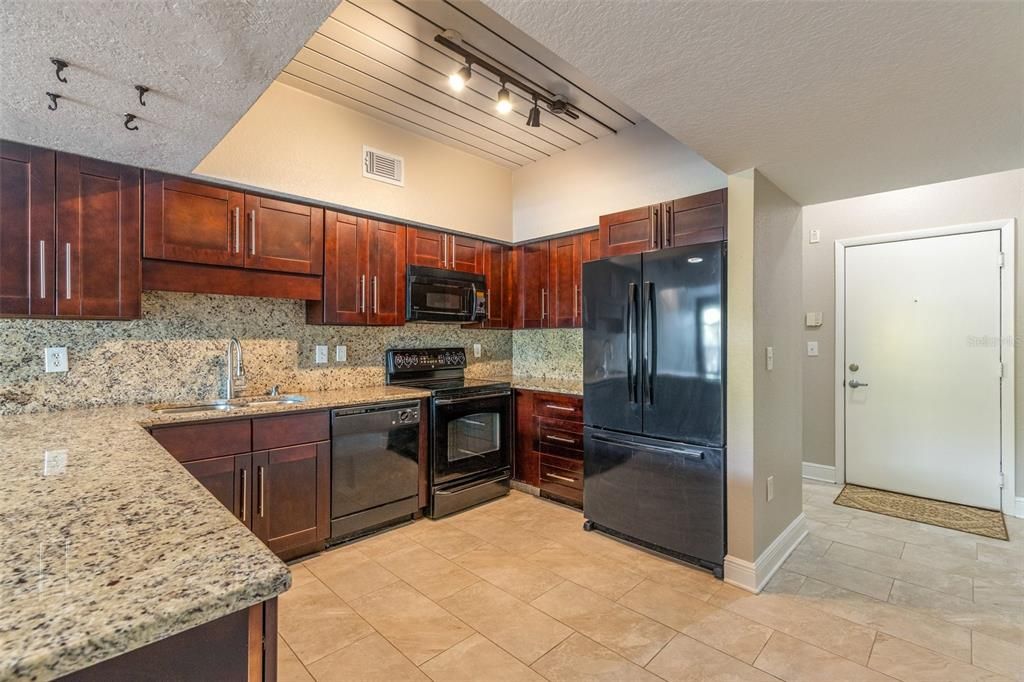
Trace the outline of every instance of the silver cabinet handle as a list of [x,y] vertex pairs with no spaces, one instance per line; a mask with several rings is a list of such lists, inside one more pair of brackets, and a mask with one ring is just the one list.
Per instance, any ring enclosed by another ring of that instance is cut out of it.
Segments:
[[378,278],[375,274],[372,278],[372,310],[373,314],[378,314]]
[[254,208],[249,214],[250,229],[249,252],[250,255],[255,256],[256,252],[255,242],[256,236],[256,212]]
[[47,295],[46,276],[46,244],[44,240],[39,240],[39,264],[40,274],[39,278],[40,292],[40,297],[45,299]]
[[549,440],[565,443],[572,444],[576,444],[576,440],[553,435],[545,435],[544,437]]
[[365,313],[366,311],[366,278],[365,274],[361,275],[360,276],[361,302],[360,303],[360,312]]
[[456,265],[455,258],[456,254],[455,249],[455,235],[450,236],[451,241],[450,256],[450,265],[452,269],[456,269]]
[[545,472],[545,476],[549,478],[570,483],[575,483],[577,479],[562,476],[548,472]]
[[233,238],[233,247],[234,253],[239,253],[240,249],[240,209],[237,205],[233,210],[233,226],[232,230]]
[[488,322],[491,317],[491,299],[490,288],[484,290],[486,298],[486,315]]
[[651,233],[650,245],[652,249],[657,248],[658,245],[657,240],[658,240],[660,227],[659,212],[659,208],[653,208],[653,223]]
[[848,382],[848,385],[850,388],[867,387],[869,384],[865,382],[861,382],[855,379],[853,379]]
[[447,235],[442,234],[443,258],[443,267],[448,268],[448,258],[447,254],[448,248]]
[[550,409],[569,412],[577,412],[576,408],[557,405],[555,404],[547,403],[544,408]]
[[578,315],[579,309],[578,307],[579,289],[578,285],[574,285],[573,304],[573,319],[575,320]]
[[541,308],[542,306],[541,316],[542,320],[547,318],[547,305],[546,303],[547,299],[547,295],[546,288],[541,288]]
[[69,242],[65,244],[65,253],[66,299],[69,300],[72,298],[71,293],[71,245]]
[[242,468],[240,471],[241,477],[241,520],[246,523],[248,498],[247,489],[247,480],[246,469]]
[[264,479],[265,479],[263,466],[257,466],[257,481],[258,491],[256,512],[259,517],[264,517]]

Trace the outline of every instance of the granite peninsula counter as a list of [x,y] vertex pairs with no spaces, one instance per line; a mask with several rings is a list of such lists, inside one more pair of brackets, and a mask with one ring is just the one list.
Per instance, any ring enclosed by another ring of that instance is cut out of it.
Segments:
[[292,585],[289,569],[147,433],[144,427],[383,402],[428,396],[425,391],[382,386],[309,394],[305,403],[239,408],[226,413],[158,414],[145,407],[112,407],[0,417],[0,562],[0,679],[50,679],[76,671],[277,597]]

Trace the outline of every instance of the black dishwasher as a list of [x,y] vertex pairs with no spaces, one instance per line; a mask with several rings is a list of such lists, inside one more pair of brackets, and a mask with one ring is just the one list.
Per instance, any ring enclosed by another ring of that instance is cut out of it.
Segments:
[[332,412],[331,491],[331,542],[338,542],[396,522],[408,520],[418,510],[418,491],[420,404],[414,401],[384,405],[337,409]]

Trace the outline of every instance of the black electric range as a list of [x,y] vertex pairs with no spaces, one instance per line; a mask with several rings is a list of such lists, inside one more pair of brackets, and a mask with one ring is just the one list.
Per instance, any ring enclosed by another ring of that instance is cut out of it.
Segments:
[[511,472],[512,391],[509,382],[466,378],[467,355],[464,348],[433,348],[429,349],[390,349],[386,355],[386,378],[388,384],[420,388],[431,391],[429,418],[431,432],[429,453],[431,494],[428,514],[434,519],[507,494],[510,486]]

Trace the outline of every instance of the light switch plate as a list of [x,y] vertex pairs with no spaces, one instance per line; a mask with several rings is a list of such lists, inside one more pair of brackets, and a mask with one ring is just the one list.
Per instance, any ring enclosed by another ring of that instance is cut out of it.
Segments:
[[807,341],[807,355],[810,357],[816,357],[819,355],[818,342],[816,341]]
[[347,362],[347,346],[343,345],[337,345],[336,348],[336,362]]
[[475,358],[477,358],[481,357],[481,344],[477,343],[473,344],[473,353]]
[[45,372],[49,373],[54,372],[67,372],[68,368],[67,347],[50,347],[44,349],[44,358]]
[[820,229],[810,229],[809,232],[809,243],[814,244],[820,242]]
[[774,354],[773,347],[769,346],[766,349],[766,368],[768,371],[772,371],[774,366]]
[[807,312],[805,315],[805,326],[810,327],[818,327],[822,326],[822,312]]
[[774,476],[769,476],[767,479],[766,492],[767,502],[771,502],[774,497]]
[[326,364],[328,361],[328,346],[324,345],[317,345],[315,348],[315,364]]

